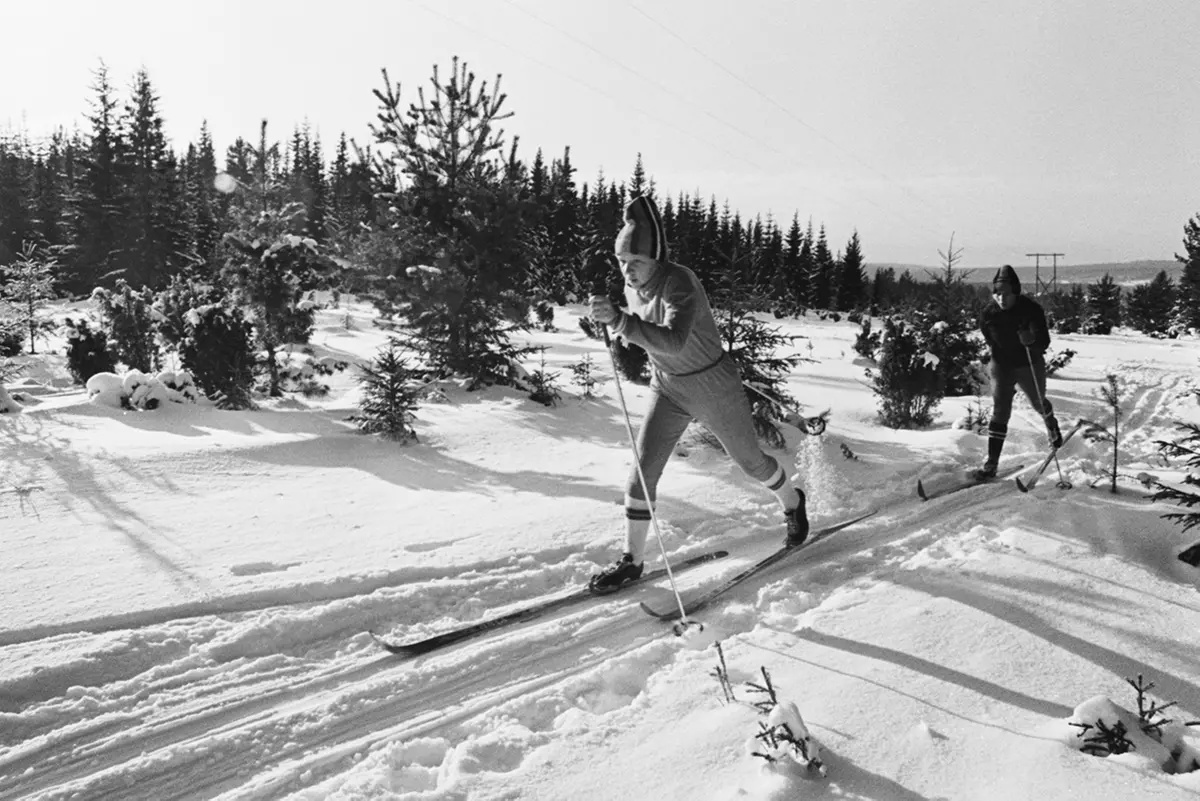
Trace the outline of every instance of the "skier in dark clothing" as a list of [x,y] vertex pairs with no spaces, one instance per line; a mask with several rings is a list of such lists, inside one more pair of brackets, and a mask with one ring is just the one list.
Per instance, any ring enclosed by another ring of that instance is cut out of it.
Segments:
[[988,430],[988,456],[982,467],[975,472],[975,478],[984,479],[994,477],[1007,432],[1015,391],[1018,386],[1043,418],[1051,447],[1056,449],[1062,445],[1062,435],[1050,401],[1045,396],[1046,380],[1044,354],[1051,341],[1043,308],[1034,300],[1022,294],[1019,279],[1011,265],[1003,265],[993,277],[993,303],[981,314],[979,326],[991,353],[990,369],[993,392],[993,408]]

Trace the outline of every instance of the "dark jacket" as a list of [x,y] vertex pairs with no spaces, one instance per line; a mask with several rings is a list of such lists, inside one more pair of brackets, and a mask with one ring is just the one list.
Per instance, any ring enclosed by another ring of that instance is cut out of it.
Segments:
[[[1012,309],[1004,310],[991,302],[980,316],[979,327],[990,350],[992,358],[998,366],[1010,368],[1028,366],[1031,354],[1036,365],[1042,363],[1044,351],[1050,346],[1050,337],[1044,311],[1039,303],[1024,295],[1019,295]],[[1034,331],[1035,340],[1027,353],[1019,338],[1019,332],[1022,328]]]

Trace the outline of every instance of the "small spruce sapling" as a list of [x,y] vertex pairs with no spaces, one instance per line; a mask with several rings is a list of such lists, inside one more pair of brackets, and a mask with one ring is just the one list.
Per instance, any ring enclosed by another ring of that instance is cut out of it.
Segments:
[[724,696],[725,703],[731,703],[736,701],[735,693],[729,678],[729,675],[721,643],[717,640],[714,644],[718,654],[719,662],[717,666],[713,669],[711,673],[719,682]]
[[[1111,410],[1113,417],[1112,431],[1097,423],[1091,422],[1083,428],[1081,433],[1088,441],[1101,443],[1112,442],[1112,460],[1111,467],[1105,474],[1110,480],[1110,492],[1115,495],[1118,491],[1117,486],[1119,447],[1119,422],[1122,412],[1120,406],[1121,387],[1118,377],[1112,372],[1106,375],[1106,383],[1099,388],[1099,394]],[[1100,479],[1092,483],[1094,487]]]
[[582,360],[571,365],[572,375],[571,382],[583,390],[582,398],[587,399],[595,398],[595,388],[607,380],[597,373],[596,366],[589,353],[585,353]]
[[531,387],[529,397],[533,400],[546,406],[553,406],[561,397],[557,385],[558,372],[550,372],[546,371],[545,348],[541,348],[539,352],[539,369],[532,371],[526,376],[526,380]]
[[767,716],[767,720],[759,723],[751,755],[762,759],[771,765],[776,765],[789,758],[798,765],[823,776],[827,775],[827,769],[822,761],[820,745],[808,730],[796,705],[790,701],[779,701],[766,667],[761,667],[764,685],[748,682],[751,691],[768,696],[765,700],[754,702],[754,707]]
[[[1155,441],[1160,453],[1165,457],[1183,458],[1188,468],[1200,469],[1200,424],[1177,422],[1176,427],[1184,435],[1172,441]],[[1200,488],[1200,473],[1190,473],[1183,478],[1183,486],[1171,486],[1155,481],[1156,491],[1151,500],[1168,500],[1189,509],[1200,506],[1200,489],[1192,490],[1184,487]],[[1165,513],[1162,517],[1182,526],[1184,532],[1200,525],[1200,511]]]
[[1072,722],[1068,724],[1080,729],[1079,737],[1083,738],[1084,743],[1081,750],[1093,756],[1103,756],[1124,754],[1135,748],[1134,744],[1128,737],[1128,731],[1123,722],[1118,721],[1110,727],[1104,720],[1098,720],[1094,723],[1078,723]]
[[1163,727],[1172,722],[1171,718],[1166,718],[1163,714],[1164,710],[1178,704],[1174,701],[1162,705],[1148,697],[1148,693],[1156,685],[1152,682],[1145,683],[1142,674],[1138,674],[1136,682],[1127,677],[1126,681],[1137,692],[1138,717],[1141,730],[1158,741],[1162,741]]
[[362,373],[359,379],[363,394],[360,404],[360,413],[349,418],[363,433],[378,434],[401,443],[418,440],[413,424],[418,403],[418,395],[424,384],[418,380],[418,374],[410,365],[410,358],[404,347],[393,338],[380,350],[373,362],[360,368]]
[[14,307],[16,319],[28,334],[31,354],[36,354],[36,340],[52,327],[51,322],[43,318],[43,312],[49,301],[56,297],[53,274],[58,265],[56,258],[39,255],[39,245],[27,241],[22,244],[19,256],[12,264],[0,267],[0,300],[6,300]]

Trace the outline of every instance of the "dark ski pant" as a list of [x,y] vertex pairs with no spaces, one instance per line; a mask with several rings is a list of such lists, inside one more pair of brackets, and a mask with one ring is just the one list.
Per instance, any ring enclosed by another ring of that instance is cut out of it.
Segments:
[[[1046,395],[1046,379],[1044,363],[1035,357],[1032,366],[1009,367],[1000,365],[993,358],[990,368],[993,406],[988,431],[989,441],[988,462],[998,462],[1006,437],[1015,394],[1018,386],[1028,399],[1031,406],[1047,421],[1053,414],[1053,407]],[[1039,409],[1039,397],[1043,405]]]
[[629,473],[626,492],[628,498],[653,504],[659,479],[680,438],[694,418],[715,435],[731,458],[750,477],[765,484],[779,469],[778,461],[761,450],[754,427],[749,404],[735,363],[728,357],[711,368],[692,376],[671,376],[655,372],[649,408],[638,435],[638,451],[650,498],[645,498],[635,465]]

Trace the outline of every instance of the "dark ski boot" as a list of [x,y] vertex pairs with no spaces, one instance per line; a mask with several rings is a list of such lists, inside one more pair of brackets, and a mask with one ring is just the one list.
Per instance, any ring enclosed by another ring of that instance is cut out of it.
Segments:
[[809,524],[806,512],[806,496],[801,490],[796,489],[799,500],[797,508],[786,514],[787,534],[785,541],[785,546],[790,547],[798,546],[806,540],[809,533]]
[[591,578],[589,588],[592,593],[599,595],[604,595],[616,592],[625,584],[641,577],[644,569],[644,563],[634,563],[632,555],[627,552],[616,562]]

